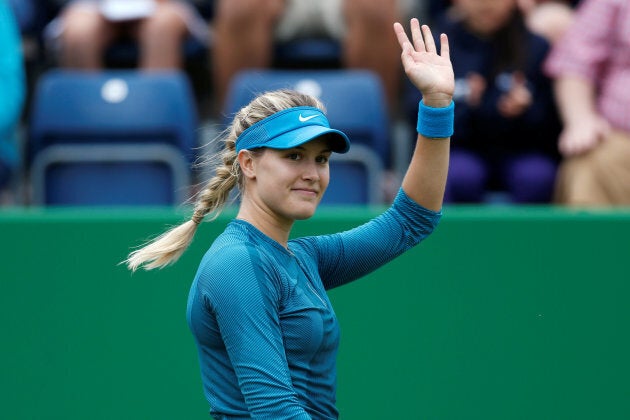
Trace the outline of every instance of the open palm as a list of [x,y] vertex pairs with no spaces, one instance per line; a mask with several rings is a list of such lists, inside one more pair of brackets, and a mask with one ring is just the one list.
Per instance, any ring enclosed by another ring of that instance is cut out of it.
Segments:
[[452,65],[450,60],[448,38],[444,33],[440,37],[440,54],[437,53],[437,48],[430,29],[427,25],[420,26],[419,21],[415,18],[410,21],[411,32],[413,44],[409,39],[404,29],[400,23],[396,22],[393,27],[402,50],[401,59],[405,72],[412,83],[419,89],[422,94],[425,104],[432,106],[446,106],[451,102],[454,89],[454,75]]

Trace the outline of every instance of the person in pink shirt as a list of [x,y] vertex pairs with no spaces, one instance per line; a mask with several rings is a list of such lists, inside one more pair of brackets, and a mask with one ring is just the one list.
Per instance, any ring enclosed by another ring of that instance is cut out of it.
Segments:
[[554,46],[544,65],[546,73],[554,79],[554,89],[563,125],[558,144],[559,149],[564,159],[558,174],[554,201],[561,204],[602,206],[611,205],[630,205],[630,3],[626,0],[583,0],[576,10],[573,22],[562,37]]
[[555,43],[563,34],[572,21],[574,12],[573,8],[577,0],[518,0],[518,4],[525,18],[527,25],[531,31],[547,39],[550,44]]

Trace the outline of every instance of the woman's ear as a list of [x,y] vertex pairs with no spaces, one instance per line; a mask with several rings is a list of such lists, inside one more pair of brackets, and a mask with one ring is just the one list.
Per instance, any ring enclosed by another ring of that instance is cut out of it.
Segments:
[[253,155],[247,150],[242,150],[237,154],[237,159],[242,173],[246,178],[253,179],[255,178],[255,167]]

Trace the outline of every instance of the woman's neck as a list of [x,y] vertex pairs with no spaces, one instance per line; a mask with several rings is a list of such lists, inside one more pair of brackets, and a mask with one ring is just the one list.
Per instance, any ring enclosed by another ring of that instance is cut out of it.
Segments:
[[236,218],[247,222],[251,224],[263,233],[280,244],[287,249],[288,240],[293,223],[293,221],[283,220],[276,215],[264,209],[242,202]]

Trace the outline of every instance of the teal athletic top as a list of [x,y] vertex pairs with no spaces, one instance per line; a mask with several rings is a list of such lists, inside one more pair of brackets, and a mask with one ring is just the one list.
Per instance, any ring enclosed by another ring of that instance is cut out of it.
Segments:
[[211,408],[210,414],[216,419],[250,418],[269,419],[336,419],[336,358],[340,335],[338,323],[326,291],[364,276],[416,245],[431,233],[442,215],[427,209],[412,201],[401,188],[390,209],[368,222],[347,232],[289,240],[288,250],[244,220],[233,220],[215,241],[202,259],[188,297],[187,320],[197,344],[204,392]]

